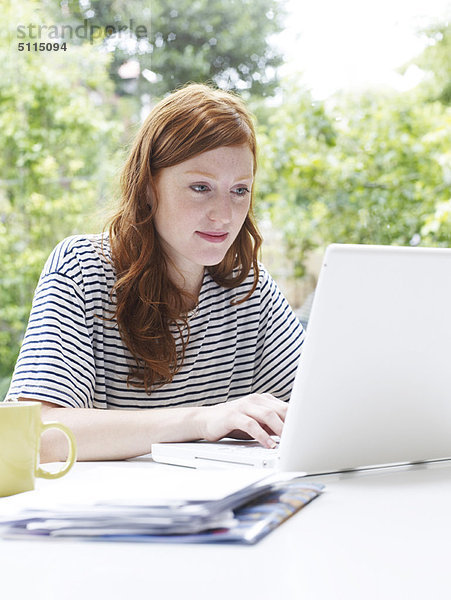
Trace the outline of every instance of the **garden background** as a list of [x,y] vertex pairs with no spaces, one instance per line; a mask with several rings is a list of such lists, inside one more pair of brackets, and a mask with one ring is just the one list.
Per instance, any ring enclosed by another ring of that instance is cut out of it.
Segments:
[[[190,81],[207,81],[242,94],[256,118],[260,150],[256,189],[256,209],[265,240],[263,260],[295,308],[300,308],[315,288],[318,260],[327,244],[333,242],[451,246],[451,25],[448,13],[433,15],[417,29],[424,49],[398,68],[401,75],[413,67],[421,74],[416,84],[401,92],[383,85],[334,92],[318,99],[306,83],[301,72],[284,72],[285,57],[280,44],[292,16],[284,0],[82,0],[0,1],[0,58],[2,69],[0,81],[0,399],[5,395],[27,322],[33,294],[43,264],[56,243],[70,234],[102,231],[117,199],[120,168],[132,138],[153,104],[176,87]],[[324,38],[324,53],[335,51]]]

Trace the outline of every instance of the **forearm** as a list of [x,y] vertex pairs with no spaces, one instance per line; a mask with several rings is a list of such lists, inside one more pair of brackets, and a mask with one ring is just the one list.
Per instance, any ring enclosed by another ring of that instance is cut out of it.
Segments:
[[[149,453],[153,442],[181,442],[202,439],[215,441],[231,434],[253,438],[260,442],[264,447],[272,448],[276,445],[270,435],[281,435],[287,408],[287,404],[275,398],[270,393],[251,394],[235,400],[211,406],[171,408],[167,409],[111,410],[72,408],[61,408],[49,403],[42,402],[42,418],[44,422],[57,421],[67,425],[76,436],[79,460],[120,460]],[[43,434],[41,445],[41,461],[46,462],[65,460],[67,452],[67,443],[62,433],[54,430]]]
[[[112,410],[61,408],[42,405],[42,418],[44,422],[57,421],[67,425],[75,435],[78,451],[78,459],[83,461],[96,460],[120,460],[150,453],[152,443],[196,440],[202,438],[198,407],[162,409],[125,410]],[[59,431],[48,431],[41,438],[41,462],[48,462],[65,460],[67,453],[67,441]]]

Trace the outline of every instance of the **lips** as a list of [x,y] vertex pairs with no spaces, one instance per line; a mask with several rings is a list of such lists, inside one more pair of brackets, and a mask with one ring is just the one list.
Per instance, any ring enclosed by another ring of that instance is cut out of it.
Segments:
[[196,231],[197,235],[206,241],[213,243],[221,243],[226,240],[228,236],[228,232],[218,231]]

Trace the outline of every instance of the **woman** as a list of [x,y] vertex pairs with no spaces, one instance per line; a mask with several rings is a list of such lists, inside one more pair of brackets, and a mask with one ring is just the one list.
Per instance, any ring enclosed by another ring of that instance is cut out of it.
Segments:
[[[9,400],[32,399],[42,402],[44,420],[57,420],[68,425],[76,435],[80,460],[122,459],[150,452],[151,443],[162,441],[217,440],[225,436],[256,438],[264,447],[275,447],[271,435],[280,435],[303,339],[303,329],[270,276],[256,258],[262,241],[253,218],[252,201],[257,149],[252,120],[241,100],[233,94],[192,83],[168,96],[155,106],[141,128],[122,173],[120,206],[107,234],[74,236],[58,244],[46,263],[36,291],[30,319],[8,395]],[[41,460],[64,460],[65,440],[48,434],[42,438]]]

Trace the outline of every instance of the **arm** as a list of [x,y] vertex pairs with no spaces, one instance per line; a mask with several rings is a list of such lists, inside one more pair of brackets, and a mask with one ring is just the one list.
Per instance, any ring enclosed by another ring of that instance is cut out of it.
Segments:
[[[236,400],[213,406],[131,410],[105,410],[81,408],[62,408],[47,402],[42,402],[42,418],[44,422],[57,421],[67,425],[73,432],[77,441],[79,460],[119,460],[149,453],[153,442],[178,442],[205,439],[209,441],[216,441],[237,430],[255,439],[268,448],[275,447],[270,435],[280,435],[288,406],[269,394],[253,394]],[[41,439],[41,461],[46,462],[65,460],[67,449],[66,441],[63,435],[57,431],[48,431]]]
[[[106,358],[115,365],[109,376],[116,375],[110,386],[116,392],[116,398],[123,395],[129,406],[139,405],[135,400],[135,391],[126,385],[124,380],[127,363],[121,352],[122,344],[116,330],[98,316],[109,316],[111,309],[108,292],[113,275],[100,260],[89,239],[75,237],[62,242],[49,257],[36,292],[29,324],[10,388],[10,399],[34,399],[42,402],[44,421],[61,421],[72,429],[78,442],[78,453],[81,460],[116,460],[148,453],[153,442],[205,439],[211,442],[229,434],[254,438],[265,446],[273,445],[270,434],[280,435],[287,406],[268,394],[258,393],[208,407],[179,407],[168,408],[104,409],[108,404],[109,387],[105,386],[107,365],[105,359],[103,341],[118,350],[118,355],[112,354]],[[65,439],[57,432],[48,432],[42,439],[41,455],[44,461],[61,460],[66,452]],[[265,392],[270,388],[263,380],[257,392]],[[96,350],[95,340],[99,341],[100,351]],[[89,273],[82,270],[89,265]],[[245,394],[252,390],[248,385]]]

